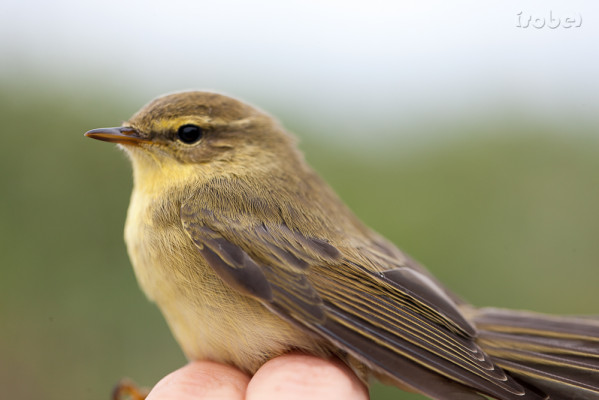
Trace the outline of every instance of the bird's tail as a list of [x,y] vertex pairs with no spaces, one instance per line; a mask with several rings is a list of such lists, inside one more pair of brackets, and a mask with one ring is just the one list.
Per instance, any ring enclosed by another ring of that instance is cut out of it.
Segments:
[[494,359],[495,363],[511,373],[515,377],[536,387],[547,394],[551,400],[599,399],[599,318],[571,317],[558,317],[528,312],[484,308],[476,310],[473,320],[479,331],[479,345]]

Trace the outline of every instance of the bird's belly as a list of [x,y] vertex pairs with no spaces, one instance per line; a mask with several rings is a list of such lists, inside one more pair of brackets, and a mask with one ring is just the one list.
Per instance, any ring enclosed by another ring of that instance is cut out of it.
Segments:
[[[219,285],[219,294],[214,292],[209,301],[206,296],[178,297],[169,301],[157,301],[173,333],[188,359],[207,359],[234,365],[252,374],[269,359],[294,349],[300,349],[312,353],[321,353],[314,339],[303,331],[285,321],[254,300],[231,293],[229,289]],[[207,290],[217,289],[217,287],[212,287]]]
[[130,208],[125,233],[128,251],[140,286],[147,296],[159,306],[180,346],[188,359],[205,359],[232,364],[251,374],[269,359],[294,349],[325,356],[328,352],[320,340],[282,319],[256,300],[241,294],[228,286],[212,271],[183,230],[177,226],[156,227],[140,216],[137,210]]

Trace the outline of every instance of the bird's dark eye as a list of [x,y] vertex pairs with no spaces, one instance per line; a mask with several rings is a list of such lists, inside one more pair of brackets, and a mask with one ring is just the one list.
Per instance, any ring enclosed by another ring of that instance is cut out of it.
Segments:
[[202,129],[198,126],[190,124],[186,124],[188,125],[183,125],[178,129],[177,134],[177,138],[182,142],[188,144],[192,144],[198,141],[202,138],[203,134]]

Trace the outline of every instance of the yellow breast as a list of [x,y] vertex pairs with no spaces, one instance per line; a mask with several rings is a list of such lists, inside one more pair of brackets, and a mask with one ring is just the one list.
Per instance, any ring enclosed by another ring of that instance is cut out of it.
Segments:
[[240,294],[225,285],[206,263],[184,231],[179,220],[179,205],[172,201],[165,203],[160,201],[164,196],[135,189],[132,195],[125,230],[125,240],[138,282],[147,296],[159,306],[178,342],[189,359],[206,359],[233,364],[246,371],[252,373],[268,359],[286,352],[292,348],[323,355],[327,353],[312,337],[277,316],[255,300]]

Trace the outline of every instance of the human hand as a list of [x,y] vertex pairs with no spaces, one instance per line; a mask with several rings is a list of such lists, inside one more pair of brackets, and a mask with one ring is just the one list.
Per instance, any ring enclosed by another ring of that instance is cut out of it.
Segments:
[[364,385],[347,366],[339,361],[332,361],[301,354],[289,354],[272,359],[261,367],[251,378],[234,367],[209,361],[194,361],[170,374],[159,381],[151,391],[146,400],[205,400],[210,399],[233,400],[260,400],[281,399],[292,400],[296,399],[325,400],[337,399],[368,400],[368,390]]

